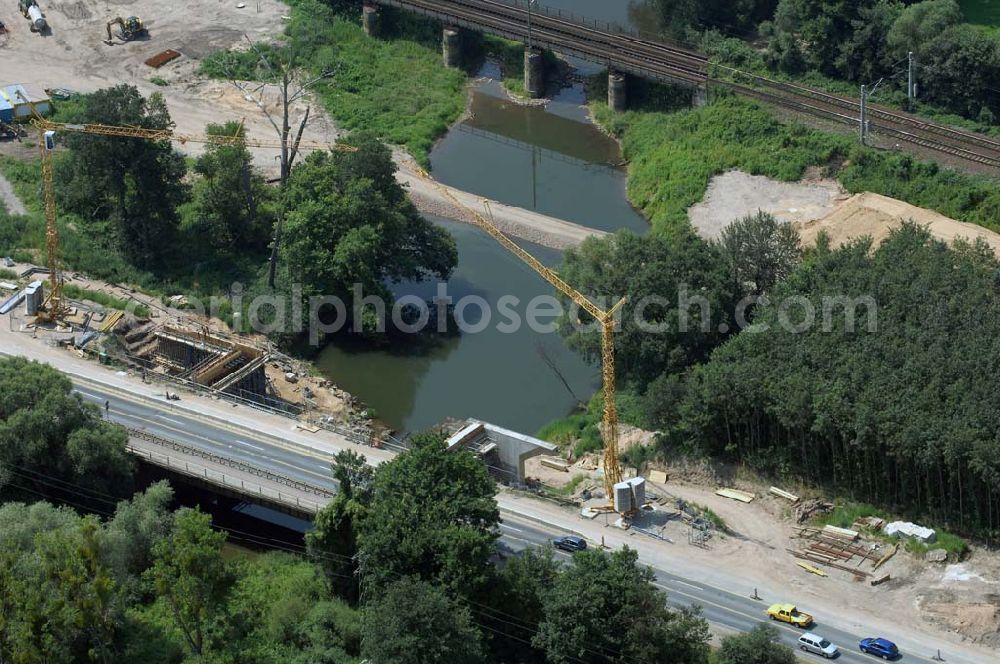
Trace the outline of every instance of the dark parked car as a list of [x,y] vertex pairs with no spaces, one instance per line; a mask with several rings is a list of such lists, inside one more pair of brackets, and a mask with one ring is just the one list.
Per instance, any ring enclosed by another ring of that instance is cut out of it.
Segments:
[[577,536],[562,536],[553,540],[553,545],[557,548],[569,552],[575,552],[585,550],[587,547],[586,541],[582,538]]
[[859,643],[859,648],[861,652],[877,656],[887,660],[898,657],[899,651],[895,643],[883,638],[879,637],[877,638],[864,638]]

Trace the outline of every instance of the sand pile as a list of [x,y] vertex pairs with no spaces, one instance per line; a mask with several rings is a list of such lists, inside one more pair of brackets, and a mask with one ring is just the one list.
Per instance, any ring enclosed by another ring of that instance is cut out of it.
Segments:
[[960,238],[971,242],[980,237],[1000,256],[1000,234],[976,225],[951,219],[934,211],[917,207],[901,201],[873,193],[862,193],[852,197],[838,206],[828,215],[820,219],[797,224],[804,245],[814,245],[820,232],[825,231],[835,247],[863,236],[871,236],[876,246],[886,239],[890,233],[904,222],[911,220],[928,228],[933,236],[950,244]]

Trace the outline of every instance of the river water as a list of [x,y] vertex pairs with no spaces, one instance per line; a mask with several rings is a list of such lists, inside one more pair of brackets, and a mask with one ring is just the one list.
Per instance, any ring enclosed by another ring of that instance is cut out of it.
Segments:
[[[467,332],[416,348],[373,349],[340,337],[321,351],[316,363],[326,376],[373,408],[378,418],[400,431],[419,431],[448,418],[474,417],[531,435],[552,419],[564,416],[599,387],[599,370],[567,348],[558,333],[540,333],[523,324],[517,330],[499,329],[498,299],[514,295],[521,303],[513,308],[524,321],[527,303],[537,295],[552,295],[553,288],[481,230],[466,224],[434,218],[455,237],[460,261],[446,290],[455,303],[465,296],[478,295],[488,303],[493,321],[481,332]],[[649,230],[646,221],[629,206],[625,197],[625,177],[617,144],[587,121],[582,88],[578,85],[562,90],[545,109],[510,103],[497,83],[486,82],[474,92],[469,119],[448,133],[431,154],[432,172],[441,182],[493,199],[604,230],[627,228],[640,233]],[[391,287],[397,296],[412,294],[429,300],[437,291],[437,284],[404,283]],[[558,266],[562,253],[538,245],[520,243],[545,265]],[[465,321],[473,326],[480,321],[478,305],[465,309]],[[487,64],[485,75],[498,75]]]
[[[617,25],[627,28],[649,32],[655,31],[655,0],[538,0],[537,6],[542,7],[550,13],[561,12],[562,15],[576,18],[578,22],[599,23],[599,27],[604,28],[606,24]],[[526,0],[504,0],[509,4],[526,5]]]

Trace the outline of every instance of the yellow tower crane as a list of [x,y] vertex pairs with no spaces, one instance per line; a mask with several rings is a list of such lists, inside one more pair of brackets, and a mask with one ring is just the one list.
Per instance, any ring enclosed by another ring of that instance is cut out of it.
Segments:
[[[614,348],[615,315],[625,302],[624,297],[608,310],[603,310],[504,234],[493,222],[488,202],[484,202],[489,219],[461,201],[448,189],[432,178],[426,171],[419,169],[418,175],[429,182],[457,207],[468,212],[476,225],[481,228],[558,290],[569,298],[600,323],[602,343],[602,381],[604,405],[602,423],[602,434],[604,441],[604,483],[609,510],[614,509],[614,485],[622,481],[622,470],[618,456],[618,418],[615,397],[616,382]],[[170,130],[163,130],[95,124],[56,123],[37,116],[33,121],[39,132],[39,144],[42,155],[42,172],[44,181],[48,264],[52,284],[48,308],[49,318],[58,319],[63,313],[62,284],[58,274],[58,237],[52,167],[55,132],[90,134],[115,137],[224,145],[244,144],[250,147],[282,149],[281,143],[259,141],[239,136],[178,134]],[[358,149],[350,145],[303,142],[298,145],[299,150],[330,150],[354,152]]]
[[[44,320],[57,321],[64,317],[66,311],[63,299],[63,286],[58,264],[59,244],[52,158],[55,147],[55,133],[77,133],[126,138],[138,138],[146,140],[168,140],[182,143],[196,143],[216,145],[230,145],[241,144],[252,147],[281,149],[281,143],[260,141],[235,135],[200,135],[176,133],[170,130],[96,124],[61,123],[49,121],[36,112],[32,122],[39,132],[38,139],[41,156],[46,228],[47,265],[50,276],[50,291],[44,310],[39,316]],[[347,145],[310,142],[299,142],[297,149],[304,151],[321,149],[349,152],[355,152],[357,148]]]

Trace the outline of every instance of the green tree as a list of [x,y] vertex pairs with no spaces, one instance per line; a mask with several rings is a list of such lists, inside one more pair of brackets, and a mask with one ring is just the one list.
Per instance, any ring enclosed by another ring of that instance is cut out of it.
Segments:
[[48,505],[29,508],[17,504],[10,512],[7,505],[0,510],[5,517],[28,508],[32,517],[61,522],[57,529],[37,532],[30,543],[21,541],[20,551],[17,539],[4,542],[0,554],[0,656],[6,661],[42,664],[46,662],[111,662],[121,648],[123,635],[129,629],[125,619],[123,598],[109,571],[103,564],[99,523],[92,517],[80,518]]
[[444,591],[427,582],[410,577],[391,583],[372,601],[367,604],[363,613],[362,655],[373,664],[422,664],[426,662],[445,662],[457,664],[478,664],[484,660],[481,638],[468,608],[447,595]]
[[211,516],[189,508],[183,508],[175,513],[169,536],[157,542],[153,548],[153,565],[145,572],[153,590],[168,606],[176,627],[180,630],[191,653],[200,657],[216,645],[213,638],[223,617],[232,577],[221,554],[226,535],[211,530]]
[[[691,370],[678,422],[665,423],[684,432],[685,440],[674,439],[671,444],[738,460],[763,473],[792,473],[806,480],[832,486],[861,500],[986,535],[1000,528],[1000,431],[996,416],[1000,402],[991,381],[1000,333],[1000,297],[995,286],[1000,262],[983,244],[947,246],[914,224],[906,224],[874,250],[869,240],[834,249],[822,242],[797,270],[769,293],[770,303],[756,308],[753,326],[716,350],[708,363]],[[816,316],[808,325],[810,309]]]
[[759,297],[792,272],[801,258],[800,240],[797,232],[790,224],[778,221],[773,215],[759,210],[756,214],[745,216],[735,221],[724,229],[718,243],[718,248],[728,268],[736,290],[753,297]]
[[274,551],[253,559],[238,559],[235,565],[233,588],[225,609],[230,632],[226,648],[237,661],[260,662],[300,662],[304,664],[339,664],[360,653],[360,614],[339,600],[331,600],[322,573],[317,566],[299,557]]
[[670,610],[666,604],[666,596],[652,584],[654,577],[652,569],[638,565],[638,553],[626,548],[612,553],[596,550],[586,550],[573,555],[573,565],[558,576],[544,601],[544,618],[533,641],[535,646],[544,650],[549,662],[560,664],[571,662],[654,662],[667,661],[677,664],[702,664],[707,661],[708,626],[696,609]]
[[495,500],[496,487],[482,463],[467,451],[446,451],[443,434],[424,434],[413,437],[413,448],[378,467],[371,505],[357,535],[363,598],[373,597],[390,583],[402,577],[411,575],[443,586],[456,595],[468,597],[480,591],[492,576],[491,560],[498,535],[499,514]]
[[338,491],[331,502],[316,515],[313,529],[306,534],[306,545],[310,554],[325,573],[336,594],[347,599],[353,603],[357,601],[359,591],[357,569],[357,528],[367,513],[371,501],[374,481],[374,468],[368,465],[365,457],[350,450],[337,452],[333,464],[333,475],[338,484]]
[[421,217],[393,176],[396,168],[388,148],[368,134],[351,134],[345,142],[358,148],[356,152],[315,152],[294,170],[285,193],[286,215],[284,237],[281,245],[282,263],[287,268],[289,284],[301,284],[305,296],[328,295],[350,302],[353,285],[360,284],[365,295],[377,295],[388,301],[391,295],[385,285],[387,281],[420,280],[432,277],[447,279],[458,261],[454,241],[447,232]]
[[[186,168],[183,157],[174,151],[169,140],[153,141],[140,138],[122,138],[83,134],[68,134],[65,139],[70,151],[68,158],[59,162],[57,182],[60,204],[91,222],[91,231],[96,237],[109,236],[132,264],[144,267],[162,266],[165,260],[178,222],[177,207],[186,199],[186,188],[183,182]],[[85,96],[82,104],[69,120],[73,122],[128,126],[161,130],[174,128],[165,101],[158,92],[145,99],[133,85],[121,84]]]
[[888,56],[889,46],[886,39],[904,7],[898,0],[879,0],[876,2],[859,6],[857,19],[851,21],[850,37],[842,44],[834,64],[840,76],[848,80],[873,83],[885,73],[892,73],[892,65],[896,63]]
[[209,124],[205,133],[211,136],[239,137],[240,141],[230,144],[211,144],[195,162],[194,171],[202,177],[193,186],[193,204],[198,232],[216,249],[230,250],[262,250],[267,246],[274,221],[272,196],[261,174],[253,168],[251,155],[245,143],[245,131],[241,123],[230,121],[223,125]]
[[[683,38],[706,29],[713,28],[727,34],[742,35],[750,31],[760,22],[771,17],[777,4],[777,0],[653,0],[654,10],[661,28],[667,35]],[[634,4],[642,7],[642,2]]]
[[965,23],[958,3],[954,0],[926,0],[906,8],[895,23],[887,36],[887,43],[893,58],[900,59],[907,57],[907,52],[912,51],[917,59],[917,74],[920,98],[940,105],[974,119],[985,111],[986,119],[1000,114],[1000,49],[1000,38],[989,36]]
[[126,437],[124,430],[101,420],[97,408],[84,403],[72,390],[72,384],[66,377],[52,367],[20,358],[0,359],[0,490],[9,495],[35,496],[46,495],[86,507],[109,508],[105,495],[124,496],[131,492],[134,463],[125,448]]
[[[116,579],[120,585],[136,586],[143,572],[152,565],[154,546],[170,534],[171,516],[170,507],[175,494],[166,480],[152,484],[143,492],[133,495],[130,500],[118,503],[112,518],[105,525],[103,537],[109,567],[116,571]],[[137,587],[133,587],[135,593],[141,590]]]
[[750,632],[724,637],[717,656],[717,664],[795,664],[796,658],[793,651],[779,642],[780,635],[776,627],[766,624],[758,624]]
[[528,549],[518,555],[510,557],[498,571],[496,579],[482,609],[477,609],[477,618],[487,631],[485,633],[494,662],[544,662],[544,652],[531,646],[531,640],[543,618],[544,599],[558,576],[559,566],[550,547],[536,549]]
[[[724,266],[719,263],[714,248],[689,230],[669,239],[662,233],[640,238],[626,230],[606,238],[589,238],[577,248],[566,252],[560,274],[571,285],[609,308],[625,295],[628,300],[622,309],[620,329],[615,334],[616,366],[622,379],[636,383],[640,389],[665,370],[675,372],[703,359],[725,336],[719,326],[730,328],[735,295]],[[601,338],[597,325],[578,326],[576,309],[570,305],[559,327],[570,346],[594,362],[599,362]],[[589,322],[588,314],[582,312],[582,322]]]

